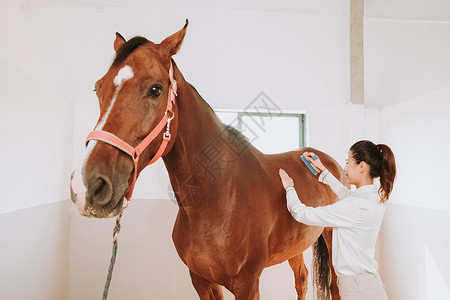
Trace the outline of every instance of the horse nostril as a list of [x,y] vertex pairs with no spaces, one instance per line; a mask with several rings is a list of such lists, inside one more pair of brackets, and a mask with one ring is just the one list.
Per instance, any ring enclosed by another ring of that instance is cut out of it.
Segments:
[[93,192],[93,204],[97,206],[103,206],[109,203],[111,199],[113,191],[112,184],[110,180],[107,177],[103,176],[99,176],[95,181],[91,188]]

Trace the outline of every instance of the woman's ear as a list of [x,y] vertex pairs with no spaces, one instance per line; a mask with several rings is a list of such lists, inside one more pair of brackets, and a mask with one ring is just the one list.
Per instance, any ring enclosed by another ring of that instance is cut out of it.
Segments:
[[188,20],[186,18],[186,22],[183,28],[179,31],[173,34],[162,41],[161,44],[164,48],[165,47],[168,52],[170,57],[176,54],[179,50],[180,49],[186,33],[188,24]]
[[358,170],[359,168],[360,173],[364,173],[368,167],[368,165],[363,161],[362,160],[358,166]]

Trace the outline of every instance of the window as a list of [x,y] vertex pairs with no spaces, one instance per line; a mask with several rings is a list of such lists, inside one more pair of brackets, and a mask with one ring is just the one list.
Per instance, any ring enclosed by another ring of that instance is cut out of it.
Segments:
[[216,113],[224,124],[232,125],[244,134],[254,146],[264,153],[268,154],[272,154],[296,150],[305,146],[305,115],[302,113],[292,113],[265,111],[251,109],[237,110],[231,110],[215,109]]

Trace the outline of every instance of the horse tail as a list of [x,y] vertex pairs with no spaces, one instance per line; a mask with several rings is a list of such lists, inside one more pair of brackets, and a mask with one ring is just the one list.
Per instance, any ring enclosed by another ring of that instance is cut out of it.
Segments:
[[313,285],[317,295],[317,299],[326,300],[330,299],[331,291],[330,293],[331,276],[331,272],[329,252],[324,239],[322,235],[320,235],[316,242],[313,245],[313,264],[312,268],[313,276]]

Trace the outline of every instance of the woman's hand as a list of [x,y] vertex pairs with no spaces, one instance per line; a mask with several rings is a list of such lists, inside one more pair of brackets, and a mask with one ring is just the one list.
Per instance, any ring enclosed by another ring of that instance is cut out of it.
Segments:
[[279,169],[279,173],[284,189],[286,189],[288,187],[293,187],[294,185],[294,183],[292,179],[283,169]]
[[318,157],[319,156],[316,156],[314,152],[304,152],[303,155],[309,162],[314,169],[319,173],[325,170],[326,169]]

